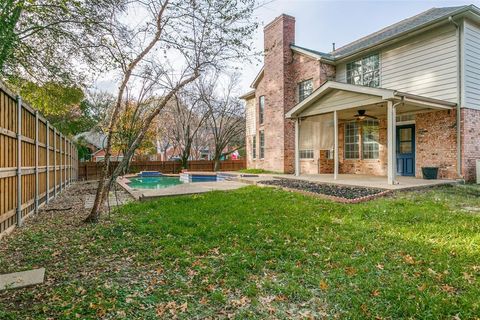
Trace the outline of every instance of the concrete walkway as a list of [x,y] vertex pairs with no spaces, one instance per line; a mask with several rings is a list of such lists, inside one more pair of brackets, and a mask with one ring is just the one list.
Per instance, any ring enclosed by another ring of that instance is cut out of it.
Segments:
[[337,180],[334,181],[333,174],[308,174],[297,176],[290,174],[258,174],[256,177],[233,172],[229,172],[229,174],[236,175],[238,180],[247,183],[255,184],[261,181],[269,180],[277,178],[295,179],[318,183],[325,183],[343,185],[365,187],[392,190],[413,189],[439,185],[452,184],[458,183],[454,180],[429,180],[412,177],[407,177],[401,176],[397,177],[397,184],[389,185],[386,177],[348,174],[340,174]]

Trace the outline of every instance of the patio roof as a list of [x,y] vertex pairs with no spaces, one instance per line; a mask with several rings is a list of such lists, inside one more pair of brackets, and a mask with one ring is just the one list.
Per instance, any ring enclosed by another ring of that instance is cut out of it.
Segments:
[[[451,109],[455,107],[456,103],[420,96],[390,89],[368,87],[364,86],[342,83],[334,81],[327,81],[304,100],[299,103],[286,114],[286,118],[294,118],[316,114],[321,114],[358,107],[365,105],[376,104],[388,101],[401,101],[418,108],[441,109]],[[314,106],[320,107],[311,114],[308,114],[308,110]],[[323,100],[323,106],[318,103]]]

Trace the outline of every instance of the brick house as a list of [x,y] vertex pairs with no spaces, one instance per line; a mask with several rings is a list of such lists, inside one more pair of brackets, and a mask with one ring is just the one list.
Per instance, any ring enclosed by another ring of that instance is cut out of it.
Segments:
[[474,180],[476,159],[480,159],[480,8],[469,6],[434,8],[404,20],[328,53],[323,53],[295,45],[295,17],[283,14],[264,27],[264,66],[251,84],[253,90],[240,97],[246,101],[247,131],[247,167],[297,174],[333,174],[335,180],[339,174],[356,174],[386,176],[390,184],[396,183],[396,176],[422,177],[422,167],[439,167],[439,178]]

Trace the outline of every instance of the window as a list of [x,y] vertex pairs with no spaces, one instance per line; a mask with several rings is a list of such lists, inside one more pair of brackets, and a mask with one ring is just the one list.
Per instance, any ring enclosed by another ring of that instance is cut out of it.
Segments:
[[362,123],[362,155],[363,159],[379,159],[379,125],[378,121],[374,120],[367,120]]
[[401,115],[397,115],[396,118],[396,122],[408,122],[415,121],[415,114],[403,114]]
[[260,96],[259,99],[259,124],[263,124],[264,120],[264,112],[265,98],[264,96]]
[[374,54],[356,61],[351,62],[347,64],[347,83],[351,84],[367,86],[372,87],[379,87],[380,83],[379,70],[380,69],[379,56],[378,54]]
[[312,79],[311,79],[300,82],[298,85],[298,102],[300,102],[304,100],[306,98],[313,92],[313,83]]
[[301,150],[299,151],[300,157],[300,159],[312,159],[314,158],[314,154],[313,150]]
[[253,135],[252,148],[252,158],[255,159],[256,159],[256,135]]
[[359,146],[359,127],[357,122],[349,122],[345,124],[345,159],[360,159]]
[[260,154],[259,154],[261,159],[263,159],[265,155],[265,143],[264,130],[260,131]]

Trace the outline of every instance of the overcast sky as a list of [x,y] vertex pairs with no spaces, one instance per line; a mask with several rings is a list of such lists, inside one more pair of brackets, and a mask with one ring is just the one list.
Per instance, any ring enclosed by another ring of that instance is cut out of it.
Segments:
[[[444,0],[425,0],[421,1],[407,0],[373,0],[367,1],[341,0],[259,0],[266,4],[258,8],[255,13],[256,18],[260,25],[255,35],[255,52],[263,51],[263,27],[275,18],[283,13],[296,17],[296,44],[305,47],[324,52],[330,52],[334,41],[337,48],[389,25],[434,7],[443,7],[473,4],[480,7],[480,1]],[[243,66],[241,81],[240,93],[249,92],[251,83],[262,66],[263,58],[260,57],[261,62],[255,62]],[[108,75],[96,83],[98,89],[116,92],[117,83]]]
[[[389,25],[434,7],[443,7],[473,4],[480,7],[480,1],[451,1],[417,1],[407,0],[385,1],[378,0],[374,1],[345,1],[339,0],[335,1],[319,0],[275,0],[259,8],[255,14],[261,25],[255,36],[255,45],[258,51],[263,49],[263,27],[275,18],[283,13],[296,17],[296,32],[295,41],[297,45],[324,52],[330,52],[332,48],[332,43],[335,42],[337,48]],[[242,91],[247,92],[252,81],[261,67],[261,62],[245,66],[242,75]]]

